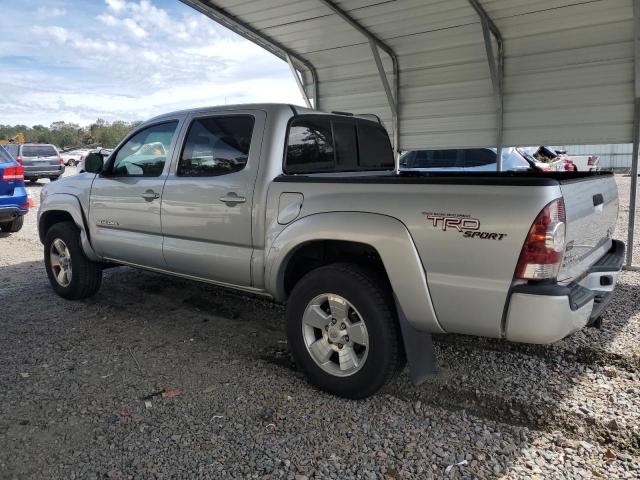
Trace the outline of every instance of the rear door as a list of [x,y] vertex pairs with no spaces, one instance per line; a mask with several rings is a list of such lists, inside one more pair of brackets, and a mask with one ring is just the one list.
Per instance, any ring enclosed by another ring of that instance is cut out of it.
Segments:
[[179,123],[178,118],[144,127],[133,134],[110,158],[104,172],[96,177],[92,185],[90,200],[89,220],[93,245],[97,253],[106,258],[142,266],[157,268],[166,268],[162,252],[162,236],[160,216],[160,208],[161,196],[170,166],[170,160],[174,151]]
[[163,251],[169,270],[234,285],[251,286],[252,228],[252,212],[254,188],[257,176],[262,138],[266,117],[263,111],[247,110],[230,113],[218,112],[193,116],[190,120],[184,143],[177,156],[177,164],[167,180],[162,197],[162,229],[164,237]]

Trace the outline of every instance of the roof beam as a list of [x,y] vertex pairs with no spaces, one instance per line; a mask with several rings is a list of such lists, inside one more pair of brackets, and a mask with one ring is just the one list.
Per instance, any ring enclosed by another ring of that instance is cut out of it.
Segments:
[[[364,36],[369,42],[379,75],[384,88],[392,115],[393,129],[393,144],[395,151],[399,153],[399,69],[397,57],[393,49],[366,28],[335,3],[331,0],[319,0],[336,14]],[[394,85],[392,90],[379,54],[378,48],[382,50],[391,58],[394,80]]]
[[[504,52],[503,39],[499,29],[481,5],[479,0],[468,0],[480,18],[483,34],[484,44],[490,71],[493,92],[496,105],[497,124],[496,143],[497,147],[496,168],[497,171],[502,171],[502,158],[504,119]],[[497,45],[497,59],[494,52],[491,34],[495,38]]]
[[[191,7],[229,29],[261,47],[290,64],[295,66],[294,70],[307,70],[312,78],[313,86],[313,98],[315,108],[319,108],[319,101],[318,80],[317,73],[313,64],[295,53],[275,40],[260,32],[214,4],[212,0],[201,1],[195,0],[179,0]],[[303,98],[308,102],[308,96],[306,93]],[[302,82],[298,76],[297,81]]]
[[631,269],[634,268],[633,261],[635,234],[636,203],[637,195],[639,153],[640,145],[640,0],[634,0],[633,3],[634,67],[634,107],[633,134],[633,140],[630,195],[628,233],[626,259],[626,267]]

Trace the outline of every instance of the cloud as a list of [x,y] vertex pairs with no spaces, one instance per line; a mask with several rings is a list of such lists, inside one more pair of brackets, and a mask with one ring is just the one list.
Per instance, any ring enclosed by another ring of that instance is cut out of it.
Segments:
[[102,14],[97,16],[98,20],[99,20],[103,23],[108,26],[115,26],[120,22],[117,18],[112,15],[108,14]]
[[63,16],[67,14],[67,10],[63,8],[54,7],[40,6],[36,11],[37,16],[45,16],[49,18],[53,18]]
[[116,12],[120,12],[121,11],[126,7],[126,2],[123,0],[106,0],[106,3],[110,9]]
[[138,38],[143,38],[147,36],[147,32],[134,20],[130,18],[123,19],[123,23],[129,32]]
[[[87,124],[99,117],[109,120],[138,120],[176,109],[228,103],[265,102],[272,101],[302,104],[301,98],[287,65],[261,48],[223,28],[206,17],[179,2],[161,8],[148,0],[130,1],[106,0],[102,8],[78,9],[55,22],[24,21],[25,29],[30,32],[28,42],[15,37],[9,38],[0,37],[0,52],[21,52],[20,65],[13,58],[4,62],[0,53],[0,66],[3,72],[0,82],[4,105],[3,123],[47,124],[57,119]],[[17,8],[15,19],[22,19]]]

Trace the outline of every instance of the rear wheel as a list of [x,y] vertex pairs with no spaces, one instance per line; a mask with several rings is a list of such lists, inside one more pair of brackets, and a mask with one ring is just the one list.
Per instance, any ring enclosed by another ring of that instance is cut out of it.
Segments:
[[49,229],[45,237],[44,250],[45,265],[48,277],[53,288],[59,296],[72,300],[87,298],[95,294],[100,288],[102,276],[102,265],[89,260],[85,255],[80,244],[80,233],[74,222],[62,222],[56,224]]
[[402,351],[398,326],[391,297],[381,282],[377,281],[375,275],[354,264],[333,264],[313,270],[300,280],[293,290],[287,308],[287,331],[289,346],[296,362],[312,384],[330,393],[349,398],[363,398],[374,394],[392,378],[402,363]]
[[56,177],[49,177],[49,179],[51,182],[55,181],[59,179],[59,176],[54,176]]
[[37,183],[38,179],[39,178],[30,178],[28,179],[30,183]]
[[8,222],[0,223],[0,231],[7,233],[14,233],[20,231],[23,225],[24,221],[24,217],[21,215],[17,217],[12,221]]

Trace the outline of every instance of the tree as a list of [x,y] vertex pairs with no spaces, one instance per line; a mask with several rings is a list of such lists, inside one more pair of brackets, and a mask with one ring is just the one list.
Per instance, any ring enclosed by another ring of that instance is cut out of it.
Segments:
[[0,125],[0,139],[9,140],[21,132],[25,135],[26,142],[39,143],[51,143],[63,149],[81,147],[96,147],[113,148],[124,138],[129,131],[140,123],[120,121],[108,122],[103,119],[98,119],[87,127],[81,127],[77,124],[60,121],[53,122],[49,127],[38,125],[31,127],[24,125]]

